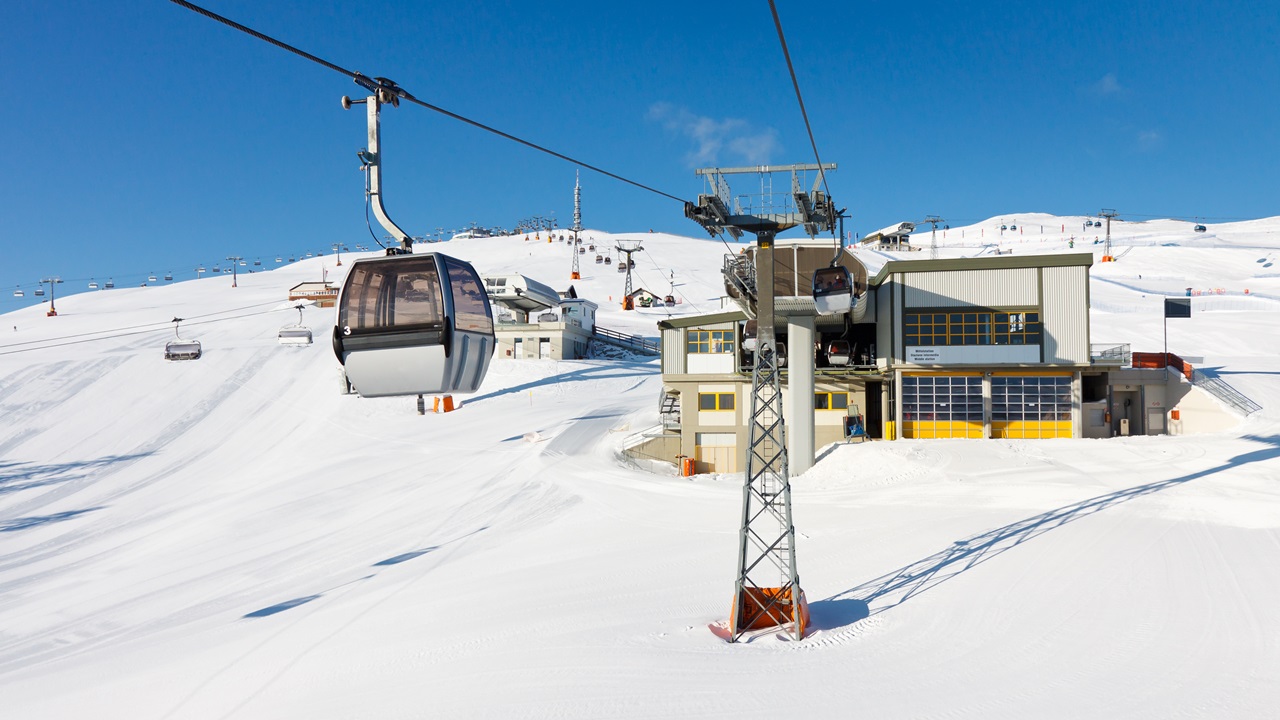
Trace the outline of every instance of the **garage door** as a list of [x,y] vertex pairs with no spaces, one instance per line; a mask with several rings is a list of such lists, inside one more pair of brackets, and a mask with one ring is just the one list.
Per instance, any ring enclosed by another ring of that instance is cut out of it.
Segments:
[[737,455],[736,438],[735,433],[696,433],[694,457],[697,463],[695,472],[702,473],[716,472],[729,473],[738,471],[736,460]]
[[902,403],[903,417],[902,438],[983,438],[983,402],[982,377],[977,374],[965,375],[928,375],[904,376],[902,380]]
[[997,375],[992,377],[992,437],[1009,439],[1072,437],[1071,376],[1005,376]]

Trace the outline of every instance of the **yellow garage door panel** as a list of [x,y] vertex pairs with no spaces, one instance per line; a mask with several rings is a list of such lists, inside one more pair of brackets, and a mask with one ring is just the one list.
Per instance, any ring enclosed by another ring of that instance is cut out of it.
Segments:
[[954,438],[983,438],[983,426],[982,422],[962,421],[908,421],[903,423],[903,437],[919,439]]
[[992,422],[992,437],[1006,439],[1027,439],[1068,438],[1072,437],[1072,423],[1068,421],[1012,421],[1008,422]]

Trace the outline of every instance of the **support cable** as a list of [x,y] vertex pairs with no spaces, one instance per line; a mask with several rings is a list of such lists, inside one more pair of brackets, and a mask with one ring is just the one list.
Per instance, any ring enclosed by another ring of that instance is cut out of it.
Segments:
[[[824,189],[829,199],[831,194],[823,168],[818,149],[803,100],[800,88],[775,2],[775,0],[769,0],[769,5],[793,86],[815,158]],[[834,223],[830,231],[835,234]]]
[[399,98],[485,131],[622,182],[684,204],[686,200],[558,152],[435,105],[418,99],[403,89],[389,82],[379,82],[382,78],[371,79],[361,73],[349,70],[250,28],[185,0],[171,0],[173,3],[290,52],[346,76],[367,89],[375,88],[388,91]]

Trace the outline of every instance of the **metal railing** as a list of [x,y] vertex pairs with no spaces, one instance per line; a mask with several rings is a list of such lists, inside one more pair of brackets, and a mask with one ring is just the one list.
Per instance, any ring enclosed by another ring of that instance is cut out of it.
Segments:
[[1099,344],[1095,343],[1090,345],[1090,361],[1095,364],[1118,364],[1122,366],[1130,366],[1132,361],[1131,344]]
[[612,343],[643,354],[654,355],[660,355],[660,345],[659,341],[643,337],[638,335],[626,334],[596,325],[593,329],[593,335]]
[[1192,385],[1205,391],[1247,416],[1261,409],[1261,406],[1215,375],[1197,369],[1192,372],[1191,381]]

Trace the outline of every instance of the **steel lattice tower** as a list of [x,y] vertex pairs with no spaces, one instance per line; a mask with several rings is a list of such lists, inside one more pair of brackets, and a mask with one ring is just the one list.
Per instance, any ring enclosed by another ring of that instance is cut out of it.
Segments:
[[[745,231],[757,235],[753,273],[737,278],[755,299],[757,337],[750,409],[749,446],[745,475],[734,596],[730,620],[730,641],[736,641],[749,630],[780,627],[794,639],[803,639],[808,621],[808,609],[797,571],[785,426],[775,330],[774,273],[774,243],[777,232],[801,225],[812,235],[833,228],[838,215],[831,200],[815,186],[808,193],[800,186],[798,173],[836,168],[835,164],[703,169],[696,171],[710,182],[712,193],[700,195],[698,205],[686,204],[686,215],[715,235],[726,232],[738,238]],[[745,207],[731,196],[725,174],[756,173],[763,175],[774,172],[791,172],[791,191],[774,194],[771,189]]]
[[641,245],[637,242],[634,247],[624,247],[620,244],[614,247],[619,253],[625,255],[625,260],[619,259],[626,264],[626,275],[622,303],[623,310],[633,309],[630,297],[633,291],[632,268],[633,263],[631,259],[632,254],[641,250]]
[[580,178],[576,173],[575,178],[574,203],[574,224],[572,228],[574,235],[574,240],[572,248],[572,260],[571,279],[576,280],[581,279],[580,268],[580,261],[579,257],[581,253],[579,248],[580,240],[579,235],[582,229],[581,224],[581,211]]

